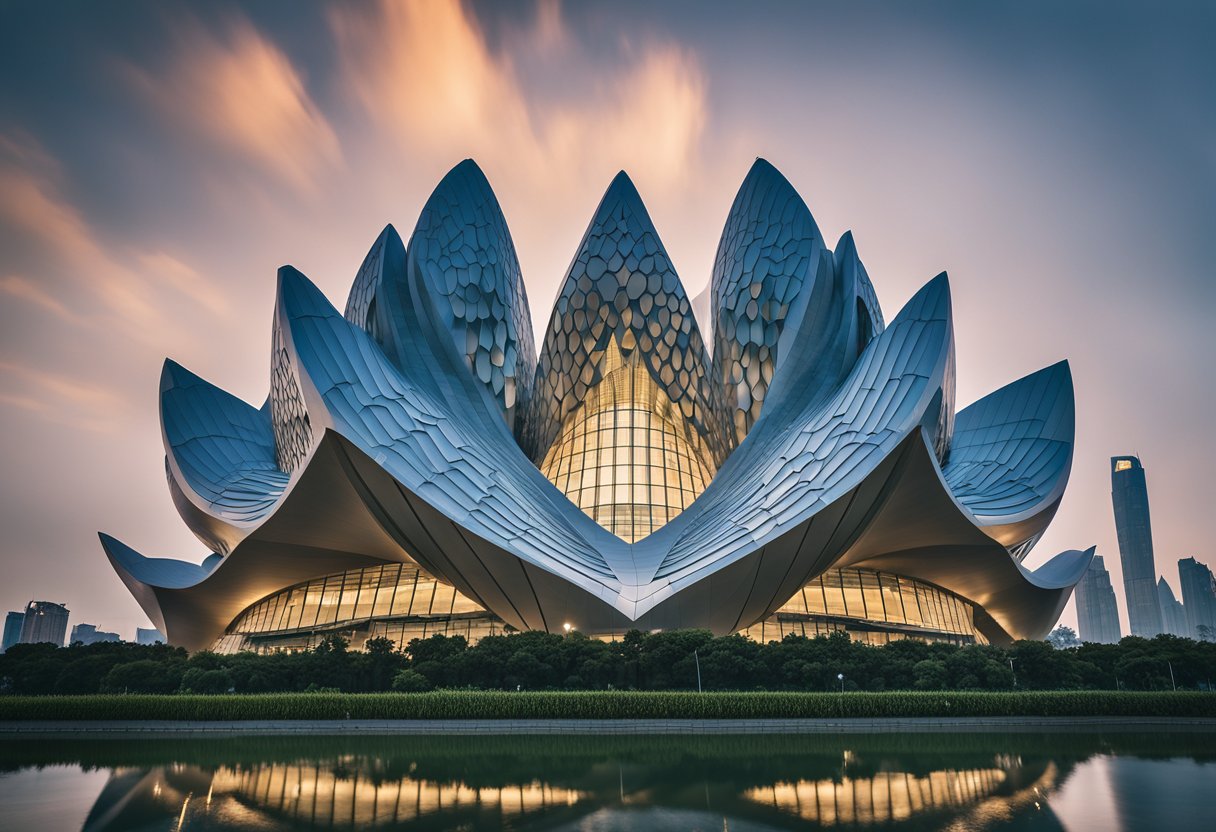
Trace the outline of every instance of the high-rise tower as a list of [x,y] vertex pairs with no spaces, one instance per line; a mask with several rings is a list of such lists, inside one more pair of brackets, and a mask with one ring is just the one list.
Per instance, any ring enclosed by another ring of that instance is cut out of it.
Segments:
[[1159,602],[1161,607],[1163,630],[1166,633],[1183,637],[1192,637],[1192,629],[1188,623],[1183,604],[1178,601],[1167,581],[1162,575],[1157,584]]
[[1079,638],[1084,642],[1118,643],[1121,633],[1115,597],[1109,574],[1105,568],[1102,556],[1095,556],[1083,578],[1076,586],[1075,593],[1077,606]]
[[1134,456],[1112,457],[1112,497],[1131,635],[1154,637],[1162,632],[1162,616],[1157,589],[1149,506],[1145,474],[1139,459]]
[[24,619],[24,612],[9,611],[7,614],[4,625],[2,643],[0,643],[0,652],[5,652],[11,646],[20,642],[21,633]]
[[62,647],[67,633],[69,610],[63,605],[45,601],[30,601],[26,608],[22,625],[21,643],[52,643]]
[[[1216,637],[1216,586],[1211,569],[1191,557],[1178,561],[1180,584],[1190,637],[1210,640]],[[1206,631],[1199,631],[1200,626],[1207,627]]]

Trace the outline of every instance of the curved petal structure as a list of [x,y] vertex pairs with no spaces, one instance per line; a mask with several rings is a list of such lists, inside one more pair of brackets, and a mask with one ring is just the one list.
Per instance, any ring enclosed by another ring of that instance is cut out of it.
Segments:
[[802,201],[780,174],[762,161],[753,168],[731,211],[714,275],[716,361],[712,372],[688,300],[635,189],[622,173],[606,191],[559,294],[534,375],[527,303],[511,239],[487,181],[471,161],[454,168],[429,199],[408,246],[387,226],[358,271],[343,317],[299,271],[280,269],[268,406],[256,411],[169,361],[162,380],[162,417],[171,489],[184,519],[214,553],[204,565],[145,557],[104,534],[102,544],[121,579],[171,641],[193,648],[301,644],[326,632],[419,636],[480,620],[489,626],[612,633],[638,628],[708,627],[716,632],[827,632],[996,641],[1045,635],[1086,567],[1093,550],[1065,552],[1033,572],[1019,562],[1052,518],[1067,480],[1073,431],[1071,380],[1064,362],[1013,383],[954,416],[954,346],[949,283],[944,273],[925,285],[887,326],[850,234],[828,251]]
[[976,522],[986,533],[1006,546],[1020,561],[1049,525],[1063,495],[1070,473],[1075,425],[1075,410],[1071,375],[1067,361],[1061,361],[996,391],[959,412],[944,477],[955,497],[975,516]]
[[782,349],[782,338],[792,310],[795,317],[808,282],[813,281],[824,240],[808,208],[787,180],[769,162],[758,158],[748,173],[732,205],[718,246],[711,282],[711,311],[714,329],[713,377],[722,392],[720,408],[732,446],[743,440],[759,416]]
[[714,467],[726,454],[726,447],[711,426],[708,356],[687,296],[635,187],[625,172],[619,172],[607,189],[585,234],[556,301],[537,368],[536,407],[524,442],[535,460],[544,457],[566,421],[602,377],[604,358],[613,342],[626,359],[634,355],[696,433],[711,447]]
[[166,472],[176,504],[194,533],[215,552],[226,553],[267,515],[284,491],[290,477],[276,464],[276,444],[269,416],[207,382],[168,359],[162,370],[160,397],[162,435],[166,454]]

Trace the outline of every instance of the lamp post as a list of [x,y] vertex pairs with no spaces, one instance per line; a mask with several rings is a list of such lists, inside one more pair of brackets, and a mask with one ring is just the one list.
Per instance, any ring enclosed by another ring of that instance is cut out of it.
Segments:
[[701,673],[699,665],[699,658],[697,650],[694,648],[694,657],[696,668],[698,687],[698,693],[702,693],[702,688]]
[[572,623],[567,622],[562,625],[564,630],[567,635],[571,632],[572,628]]
[[1171,683],[1174,693],[1177,690],[1175,680],[1174,674],[1172,668],[1172,663],[1167,660],[1167,665],[1169,668]]
[[837,677],[840,683],[840,691],[843,695],[844,691],[844,687],[843,683],[845,677],[843,673],[838,673]]
[[1017,686],[1017,681],[1016,672],[1014,668],[1014,658],[1009,658],[1008,660],[1011,670],[1013,677],[1013,684],[1016,689]]

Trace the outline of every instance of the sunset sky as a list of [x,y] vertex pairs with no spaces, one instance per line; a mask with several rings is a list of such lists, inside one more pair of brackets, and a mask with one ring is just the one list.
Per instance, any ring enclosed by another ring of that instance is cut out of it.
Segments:
[[1158,566],[1178,594],[1177,559],[1189,556],[1216,565],[1212,534],[1216,396],[1216,4],[1082,2],[958,3],[321,3],[292,1],[249,4],[0,2],[0,529],[0,614],[35,598],[67,603],[73,619],[129,636],[148,621],[107,563],[95,533],[106,530],[145,554],[201,560],[207,553],[176,516],[166,485],[157,404],[160,367],[166,356],[257,406],[267,395],[275,269],[289,263],[308,275],[340,307],[367,248],[387,222],[407,236],[431,188],[461,158],[476,158],[496,190],[515,239],[538,329],[602,192],[620,168],[631,174],[691,296],[707,285],[719,234],[735,192],[756,155],[776,164],[803,196],[830,244],[851,228],[889,321],[916,290],[943,269],[951,274],[960,406],[1064,357],[1072,363],[1079,419],[1071,482],[1056,520],[1027,562],[1036,566],[1061,550],[1097,545],[1116,583],[1124,632],[1127,625],[1110,497],[1109,457],[1137,452],[1147,468]]

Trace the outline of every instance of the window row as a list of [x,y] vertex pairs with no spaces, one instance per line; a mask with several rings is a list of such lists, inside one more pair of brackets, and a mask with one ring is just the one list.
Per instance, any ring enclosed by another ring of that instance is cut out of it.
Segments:
[[[834,632],[845,632],[852,640],[873,646],[880,646],[908,638],[925,640],[925,636],[911,633],[876,631],[851,628],[840,622],[798,618],[785,618],[775,615],[742,631],[742,635],[761,643],[781,640],[790,635],[811,638],[830,635]],[[945,633],[931,636],[928,640],[965,644],[986,642],[978,633],[973,635]]]
[[884,623],[899,624],[970,636],[974,631],[972,606],[966,601],[940,589],[905,577],[859,569],[829,570],[807,584],[779,609],[779,613],[815,614],[860,619]]
[[444,616],[481,611],[481,607],[446,584],[440,582],[410,564],[392,564],[348,571],[307,582],[276,593],[245,611],[229,628],[229,633],[264,633],[326,626],[348,621],[395,616]]

